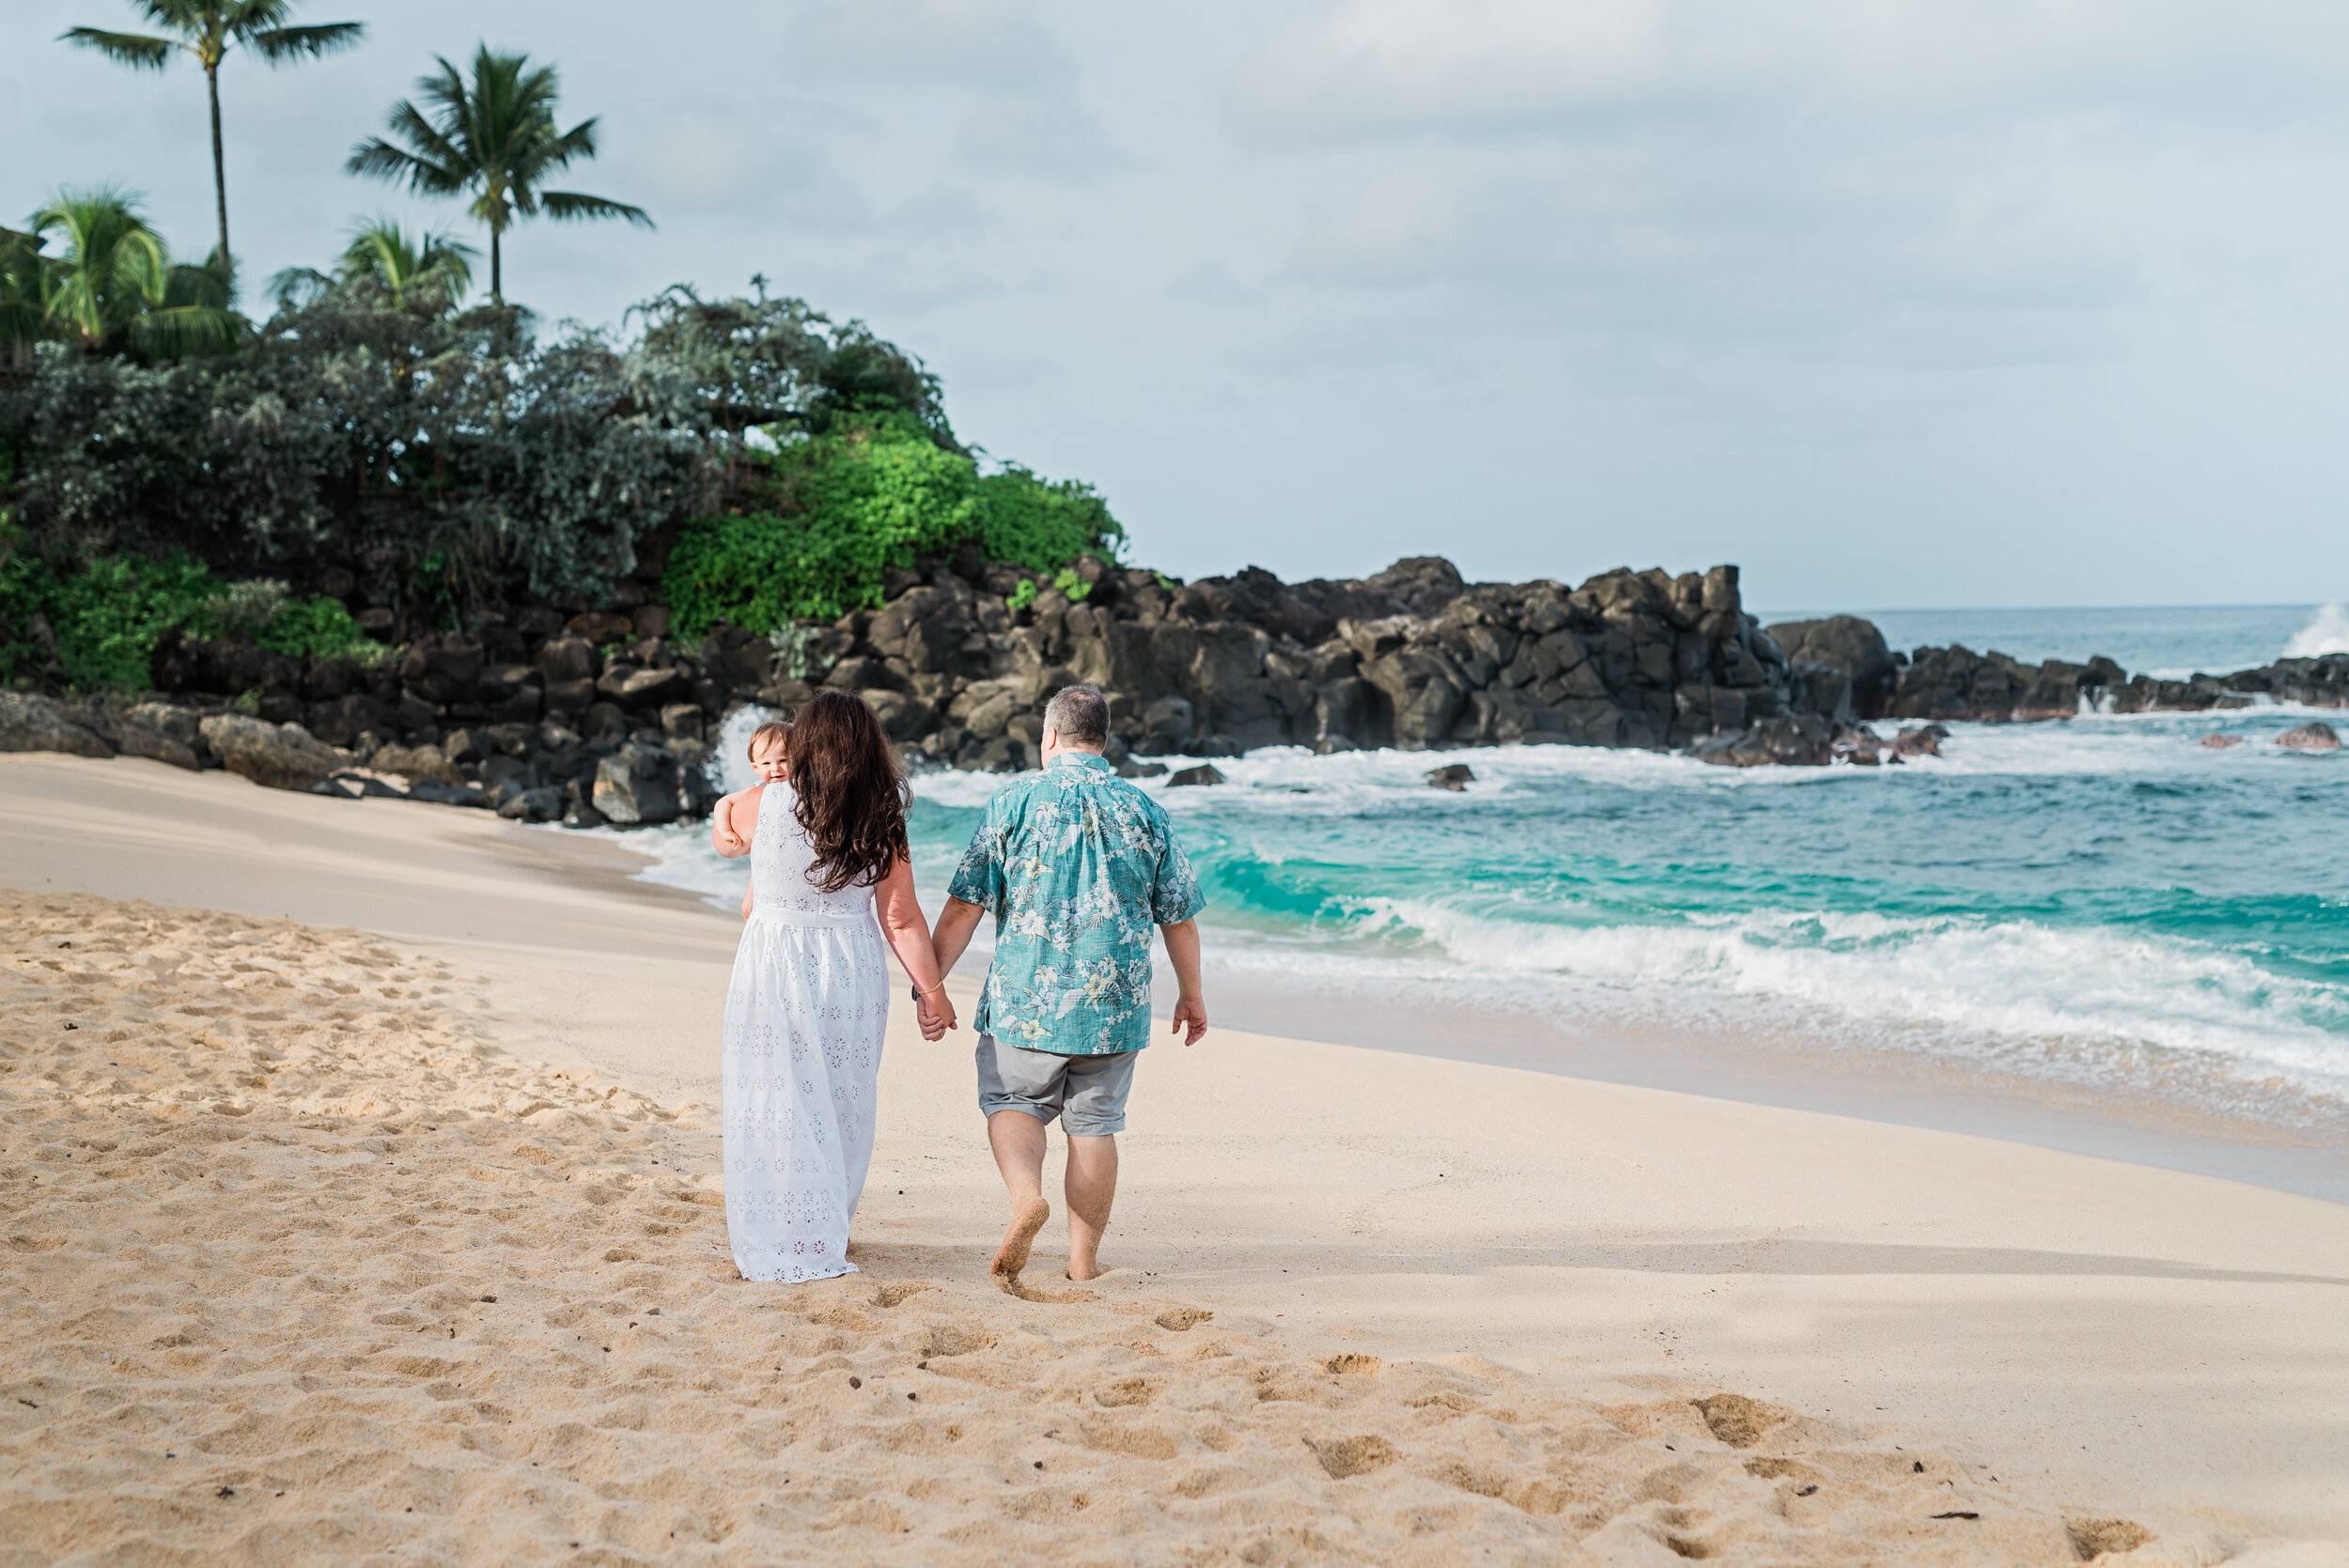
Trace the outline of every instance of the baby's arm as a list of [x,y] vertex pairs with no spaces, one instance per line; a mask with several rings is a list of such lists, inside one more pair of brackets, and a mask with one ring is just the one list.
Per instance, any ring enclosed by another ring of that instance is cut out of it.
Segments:
[[[759,800],[765,785],[761,784],[722,799],[712,810],[711,844],[715,852],[725,858],[739,858],[750,848],[750,833],[754,832]],[[747,830],[739,824],[736,808],[748,804]]]

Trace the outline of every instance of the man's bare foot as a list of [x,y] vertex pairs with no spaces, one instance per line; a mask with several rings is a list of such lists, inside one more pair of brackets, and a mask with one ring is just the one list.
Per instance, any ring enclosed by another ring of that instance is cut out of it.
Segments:
[[989,1268],[990,1275],[1016,1278],[1026,1266],[1033,1242],[1050,1215],[1050,1203],[1038,1196],[1027,1201],[1017,1209]]
[[1091,1264],[1081,1265],[1072,1261],[1066,1276],[1071,1281],[1081,1282],[1099,1278],[1104,1271],[1098,1265],[1097,1260]]

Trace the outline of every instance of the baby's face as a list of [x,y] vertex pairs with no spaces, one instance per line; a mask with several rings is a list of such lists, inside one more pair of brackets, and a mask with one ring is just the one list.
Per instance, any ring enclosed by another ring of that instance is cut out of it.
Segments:
[[772,783],[787,779],[788,773],[785,743],[779,739],[769,741],[752,759],[754,770],[762,783]]

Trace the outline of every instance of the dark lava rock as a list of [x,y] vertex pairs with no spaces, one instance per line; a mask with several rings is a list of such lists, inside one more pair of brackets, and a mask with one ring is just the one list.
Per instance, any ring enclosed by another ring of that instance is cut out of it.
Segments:
[[1454,764],[1429,770],[1424,778],[1431,787],[1453,792],[1463,792],[1468,784],[1475,781],[1475,776],[1469,765]]
[[1826,722],[1812,714],[1767,719],[1747,730],[1711,736],[1691,746],[1689,754],[1703,762],[1724,766],[1747,767],[1773,765],[1824,766],[1831,760],[1830,733]]
[[1167,787],[1221,785],[1227,782],[1226,777],[1211,765],[1204,764],[1172,773],[1167,782]]

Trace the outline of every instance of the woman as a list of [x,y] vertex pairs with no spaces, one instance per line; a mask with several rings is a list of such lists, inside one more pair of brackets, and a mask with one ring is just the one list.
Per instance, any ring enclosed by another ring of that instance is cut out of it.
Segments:
[[[849,1227],[867,1173],[874,1135],[878,1072],[891,991],[883,937],[918,989],[929,1022],[954,1022],[912,884],[904,814],[908,791],[890,744],[870,708],[856,695],[824,691],[801,711],[786,737],[787,778],[761,784],[712,824],[712,845],[723,856],[751,855],[752,903],[733,971],[724,1018],[722,1102],[725,1209],[735,1265],[747,1280],[797,1282],[855,1272],[845,1255]],[[755,823],[747,843],[731,823]]]

